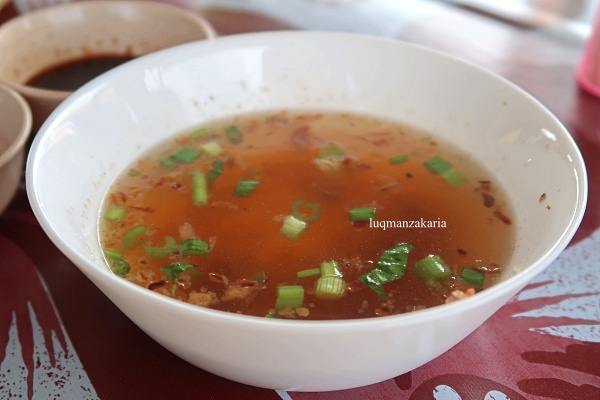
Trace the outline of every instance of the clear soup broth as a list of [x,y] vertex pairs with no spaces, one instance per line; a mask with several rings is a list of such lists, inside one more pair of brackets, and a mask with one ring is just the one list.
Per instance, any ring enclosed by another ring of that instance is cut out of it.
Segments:
[[327,112],[280,111],[216,120],[180,134],[164,142],[139,159],[115,181],[105,199],[101,215],[100,240],[111,271],[145,288],[192,304],[235,313],[281,319],[344,319],[374,317],[404,313],[463,299],[496,283],[514,248],[514,222],[506,196],[488,171],[452,146],[399,123],[363,115]]

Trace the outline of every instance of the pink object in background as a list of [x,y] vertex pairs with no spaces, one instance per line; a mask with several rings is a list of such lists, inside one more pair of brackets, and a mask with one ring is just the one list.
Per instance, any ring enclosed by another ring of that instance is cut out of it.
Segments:
[[576,77],[579,84],[583,89],[600,98],[600,7],[599,7],[594,18],[592,32],[586,43],[581,61],[576,71]]

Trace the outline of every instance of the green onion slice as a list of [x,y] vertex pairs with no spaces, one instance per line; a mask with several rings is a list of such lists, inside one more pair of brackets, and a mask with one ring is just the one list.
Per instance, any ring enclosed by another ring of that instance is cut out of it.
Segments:
[[451,168],[451,164],[447,161],[438,155],[433,157],[432,157],[425,161],[424,162],[425,167],[431,172],[435,174],[441,174]]
[[345,151],[340,147],[339,146],[331,144],[319,149],[319,153],[318,154],[319,158],[335,158],[342,157],[342,159],[345,155]]
[[208,134],[208,128],[204,127],[201,127],[190,132],[189,135],[190,137],[195,139],[200,138]]
[[111,249],[105,248],[104,252],[110,267],[111,271],[117,275],[122,276],[127,274],[130,270],[130,266],[128,262],[122,258],[122,255],[118,252]]
[[464,267],[461,274],[461,278],[466,282],[475,286],[479,287],[483,286],[485,275],[481,272],[476,270],[469,267]]
[[115,250],[107,248],[104,248],[104,253],[107,258],[122,258],[122,255],[118,252]]
[[175,263],[162,267],[161,269],[167,277],[171,282],[175,281],[180,274],[186,271],[194,269],[196,267],[192,264],[186,263]]
[[258,271],[254,276],[254,280],[261,284],[263,284],[267,281],[266,272],[264,271]]
[[429,255],[423,259],[416,262],[414,267],[417,274],[425,283],[431,280],[437,280],[451,276],[451,270],[441,257],[434,255]]
[[243,139],[242,133],[239,130],[236,125],[232,125],[225,128],[225,135],[231,144],[237,145],[238,144],[242,143]]
[[212,157],[215,157],[221,155],[224,151],[224,150],[219,143],[212,141],[201,145],[200,147],[200,151],[203,152]]
[[329,173],[340,171],[345,155],[345,151],[340,147],[336,145],[327,145],[319,150],[318,157],[314,161],[317,166],[320,170],[324,172]]
[[170,159],[162,159],[164,160],[160,160],[160,165],[164,168],[168,169],[172,169],[175,168],[176,164],[174,160]]
[[409,252],[415,247],[411,244],[405,243],[400,243],[384,251],[380,257],[376,268],[359,277],[358,280],[369,287],[376,292],[381,300],[385,302],[386,296],[383,285],[395,280],[400,279],[404,276],[407,267],[407,263]]
[[[320,206],[314,203],[307,202],[301,199],[293,203],[291,207],[291,215],[300,220],[306,222],[313,222],[317,220],[320,216]],[[304,209],[309,211],[308,215],[302,212]]]
[[155,247],[150,244],[146,244],[144,247],[145,255],[152,259],[161,259],[168,258],[174,251],[178,250],[178,246],[174,238],[170,236],[165,236],[165,245],[161,247]]
[[389,163],[393,165],[404,163],[408,161],[408,155],[404,154],[400,154],[402,155],[397,155],[392,157],[388,159]]
[[304,288],[299,285],[292,285],[290,286],[280,286],[279,285],[275,309],[279,310],[287,308],[291,308],[293,309],[301,307],[303,303],[304,297]]
[[237,197],[245,197],[249,196],[252,192],[254,192],[260,183],[260,181],[256,180],[241,180],[237,185],[234,191],[233,195]]
[[350,222],[357,222],[368,221],[375,218],[376,208],[372,207],[366,207],[364,208],[354,208],[350,210],[349,217]]
[[194,206],[205,206],[208,202],[208,198],[207,185],[206,178],[204,174],[200,172],[192,172],[190,175],[191,179],[192,189],[192,202]]
[[344,159],[340,157],[329,157],[325,158],[316,158],[314,161],[315,165],[323,172],[328,173],[333,173],[337,172],[341,170],[342,164]]
[[198,151],[184,147],[180,149],[169,158],[173,160],[180,163],[190,163],[192,162],[199,157],[201,153]]
[[123,219],[126,214],[127,211],[125,207],[112,206],[106,210],[104,217],[107,221],[111,222],[115,222],[120,220]]
[[194,238],[190,238],[184,240],[179,244],[178,249],[184,257],[188,256],[193,255],[204,257],[208,256],[211,250],[209,244],[205,241],[200,239]]
[[213,162],[209,171],[206,175],[208,185],[210,186],[223,172],[224,168],[224,164],[223,160],[219,159],[215,159]]
[[303,270],[297,272],[297,277],[300,278],[305,278],[313,276],[316,276],[321,274],[321,268],[313,268],[309,269]]
[[321,276],[326,277],[334,276],[338,277],[342,277],[342,274],[340,270],[336,261],[331,261],[327,262],[322,262],[320,266],[320,272]]
[[465,182],[466,178],[452,167],[450,163],[439,156],[434,156],[423,163],[428,168],[431,173],[440,175],[449,183],[453,186],[459,186]]
[[315,296],[320,299],[324,300],[329,299],[338,299],[343,297],[345,293],[346,284],[339,269],[337,262],[333,261],[321,263],[320,270],[321,276],[317,281],[315,287]]
[[297,240],[307,227],[307,222],[300,220],[295,217],[290,215],[285,218],[281,227],[279,233],[291,240]]
[[122,241],[123,245],[128,248],[132,248],[135,247],[141,243],[145,237],[145,235],[147,228],[144,226],[139,226],[132,229],[125,234]]
[[192,162],[198,158],[202,154],[200,152],[186,147],[183,147],[173,154],[166,159],[160,161],[161,166],[168,169],[171,169],[175,167],[177,163],[184,163],[188,164]]
[[453,168],[449,168],[440,175],[449,183],[453,186],[459,186],[465,182],[466,178],[461,174]]
[[315,288],[315,296],[320,299],[323,300],[339,299],[344,297],[346,284],[344,279],[340,277],[336,276],[328,276],[326,277],[322,277],[318,279]]

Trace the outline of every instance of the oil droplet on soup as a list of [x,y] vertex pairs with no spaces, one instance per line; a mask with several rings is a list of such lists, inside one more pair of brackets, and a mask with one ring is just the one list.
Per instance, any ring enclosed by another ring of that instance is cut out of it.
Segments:
[[108,265],[118,275],[148,289],[196,305],[262,317],[308,319],[350,319],[399,314],[430,307],[467,297],[492,285],[498,279],[514,247],[514,230],[509,203],[492,175],[466,155],[420,131],[394,122],[357,114],[281,111],[212,121],[162,143],[134,163],[114,183],[106,197],[102,212],[100,238]]

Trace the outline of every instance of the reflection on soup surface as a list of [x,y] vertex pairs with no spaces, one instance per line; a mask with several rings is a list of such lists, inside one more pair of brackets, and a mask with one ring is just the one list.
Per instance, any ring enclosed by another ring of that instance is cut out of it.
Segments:
[[357,114],[305,111],[278,111],[217,120],[174,137],[156,147],[132,164],[115,182],[106,197],[101,216],[100,238],[107,262],[114,273],[148,289],[199,306],[262,317],[296,319],[342,319],[372,317],[404,313],[453,301],[485,289],[498,279],[514,247],[514,226],[509,205],[502,191],[487,171],[466,155],[420,131],[394,122]]

